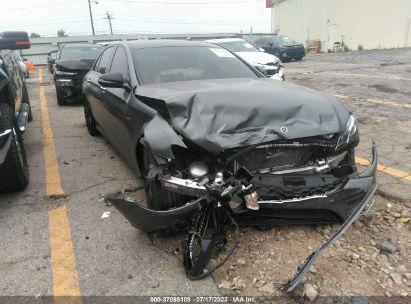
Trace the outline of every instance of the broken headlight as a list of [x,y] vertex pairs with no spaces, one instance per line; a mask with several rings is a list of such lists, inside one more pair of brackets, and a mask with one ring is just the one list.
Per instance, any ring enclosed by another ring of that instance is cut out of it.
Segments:
[[199,179],[207,175],[209,171],[208,165],[203,162],[199,161],[195,161],[191,163],[189,167],[189,172],[192,178],[193,177],[195,179]]
[[346,147],[355,147],[359,142],[359,135],[357,123],[355,118],[352,114],[347,123],[347,125],[346,129],[343,134],[342,133],[338,139],[335,150],[340,150]]

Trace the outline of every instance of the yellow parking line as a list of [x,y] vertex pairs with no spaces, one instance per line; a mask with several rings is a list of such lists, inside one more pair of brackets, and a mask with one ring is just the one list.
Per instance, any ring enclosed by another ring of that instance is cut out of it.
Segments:
[[[75,258],[72,241],[71,230],[67,212],[67,200],[63,199],[48,213],[50,236],[51,258],[53,290],[53,295],[56,303],[81,303],[79,282],[76,267]],[[46,192],[49,197],[64,197],[64,192],[62,188],[57,157],[55,148],[53,131],[50,122],[45,95],[44,88],[40,85],[40,100],[43,132],[44,136],[44,153],[46,184]],[[42,68],[38,69],[39,77],[39,81],[42,82]]]
[[333,96],[339,99],[347,99],[350,97],[343,95],[334,94]]
[[[49,118],[47,105],[46,102],[44,88],[40,85],[40,105],[42,116],[42,121],[44,140],[44,157],[45,161],[46,181],[46,189],[47,195],[52,196],[63,196],[64,192],[61,186],[60,174],[59,173],[59,168],[54,142],[54,137]],[[41,69],[39,69],[39,80],[42,81]]]
[[[350,73],[332,72],[331,73],[331,74],[335,75],[348,76],[356,77],[371,78],[378,78],[387,79],[400,80],[411,81],[411,79],[409,78],[398,77],[394,76],[382,75],[372,75],[364,74]],[[330,73],[331,72],[324,72],[326,73]]]
[[384,75],[373,75],[357,73],[345,73],[341,72],[323,71],[316,71],[300,69],[288,68],[287,69],[288,72],[300,73],[311,74],[319,73],[324,74],[333,74],[331,75],[346,77],[346,76],[362,78],[372,78],[385,79],[400,80],[407,81],[411,81],[411,78],[407,78],[394,76]]
[[[399,170],[386,166],[384,166],[380,164],[377,165],[377,170],[379,171],[395,177],[402,178],[406,179],[411,181],[411,174],[403,171]],[[370,165],[370,161],[369,161],[366,159],[360,157],[356,157],[356,162],[357,164],[366,166]]]
[[[50,245],[51,249],[51,261],[53,281],[53,295],[58,303],[81,303],[79,282],[77,273],[70,226],[67,213],[67,202],[63,202],[61,206],[55,208],[49,212]],[[69,298],[61,298],[63,297],[71,297]]]
[[[380,100],[378,99],[368,98],[363,99],[368,102],[379,104],[382,104],[390,106],[406,108],[411,108],[411,104],[406,104],[394,101]],[[360,100],[364,98],[350,96],[335,94],[333,96],[339,99],[341,99],[345,100],[349,98],[356,100]]]

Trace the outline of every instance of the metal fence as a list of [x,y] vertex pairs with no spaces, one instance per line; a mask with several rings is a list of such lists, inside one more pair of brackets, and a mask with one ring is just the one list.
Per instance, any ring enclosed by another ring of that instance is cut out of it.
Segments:
[[22,50],[22,56],[33,61],[37,65],[42,65],[46,64],[48,53],[54,50],[59,50],[60,47],[65,44],[76,43],[100,43],[116,41],[131,40],[165,39],[203,40],[219,38],[238,37],[242,37],[251,42],[262,34],[249,34],[227,33],[193,34],[187,33],[189,34],[129,34],[107,35],[85,36],[52,37],[36,38],[30,38],[31,48],[26,50]]

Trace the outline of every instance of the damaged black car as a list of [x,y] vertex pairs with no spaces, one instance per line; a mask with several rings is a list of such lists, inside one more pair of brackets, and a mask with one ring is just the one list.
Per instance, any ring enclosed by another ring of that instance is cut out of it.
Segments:
[[91,44],[68,44],[63,46],[57,54],[57,59],[49,58],[48,63],[53,66],[54,78],[58,105],[65,105],[69,102],[72,102],[80,99],[82,95],[82,82],[84,76],[90,69],[103,48],[101,45]]
[[293,290],[320,253],[346,230],[369,206],[376,187],[376,147],[372,147],[373,158],[370,167],[359,173],[355,163],[355,148],[359,142],[359,133],[355,117],[336,99],[316,91],[293,84],[270,79],[226,49],[199,42],[177,41],[137,41],[112,44],[104,50],[83,82],[85,120],[89,133],[95,135],[102,134],[145,181],[146,207],[134,201],[124,193],[105,196],[128,220],[133,226],[147,232],[184,232],[183,246],[184,264],[188,278],[198,279],[210,274],[227,260],[234,250],[239,238],[239,226],[268,228],[280,225],[342,223],[338,231],[302,264],[294,277],[283,286],[286,291]]

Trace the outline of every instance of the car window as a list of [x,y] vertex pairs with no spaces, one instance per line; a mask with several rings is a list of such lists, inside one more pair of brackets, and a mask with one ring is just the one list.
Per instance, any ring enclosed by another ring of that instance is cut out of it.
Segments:
[[167,82],[214,79],[243,78],[257,78],[256,73],[248,66],[233,54],[227,50],[217,46],[203,47],[181,46],[168,46],[166,47],[150,47],[133,49],[133,58],[137,68],[136,72],[140,77],[140,81],[144,84],[162,83]]
[[255,44],[263,44],[264,43],[264,39],[262,38],[257,39],[254,43]]
[[274,44],[289,43],[295,43],[295,41],[288,37],[284,36],[273,36],[270,38],[271,40]]
[[100,58],[97,69],[97,73],[98,72],[102,74],[109,72],[109,71],[111,64],[113,55],[116,48],[114,47],[110,47],[106,49]]
[[70,60],[91,59],[96,59],[100,53],[103,47],[99,45],[91,46],[68,46],[63,48],[60,53],[60,59],[65,60]]
[[115,73],[122,73],[124,79],[129,79],[129,70],[128,65],[126,52],[124,48],[122,47],[118,47],[113,59],[111,66],[110,72]]

